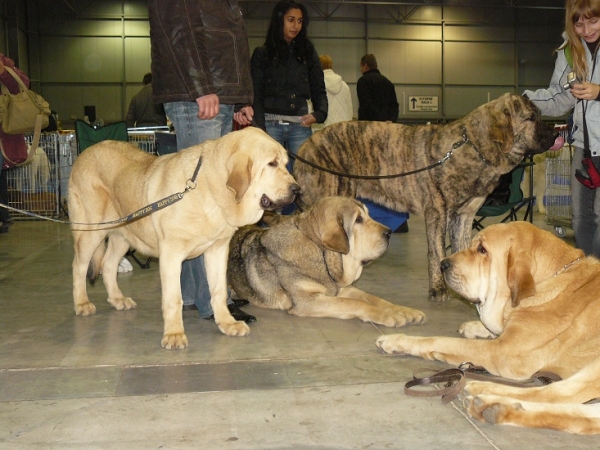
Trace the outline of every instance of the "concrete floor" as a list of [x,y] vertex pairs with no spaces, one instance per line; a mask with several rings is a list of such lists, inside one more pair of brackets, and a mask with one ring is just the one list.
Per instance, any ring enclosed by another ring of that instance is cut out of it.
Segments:
[[[378,335],[397,331],[356,320],[296,318],[284,312],[245,307],[259,319],[251,325],[251,336],[240,338],[223,336],[214,323],[199,319],[193,311],[183,313],[189,348],[179,351],[160,348],[162,329],[158,264],[155,259],[145,271],[134,265],[134,272],[119,275],[121,287],[137,301],[138,309],[121,312],[110,308],[101,282],[89,290],[98,310],[94,317],[76,317],[72,307],[71,288],[72,241],[68,226],[49,222],[17,222],[8,233],[0,236],[0,449],[105,449],[347,449],[445,449],[455,446],[468,449],[586,449],[597,447],[596,437],[574,436],[549,430],[533,430],[471,422],[458,401],[445,405],[439,400],[407,397],[402,388],[417,367],[445,368],[445,364],[428,362],[412,357],[383,355],[373,344]],[[455,335],[460,323],[477,318],[474,308],[455,298],[441,305],[428,302],[425,234],[422,218],[412,217],[408,234],[394,234],[387,254],[366,268],[358,287],[389,300],[426,311],[429,320],[422,326],[402,328],[402,332],[418,335]],[[536,215],[535,222],[546,229],[542,216]]]

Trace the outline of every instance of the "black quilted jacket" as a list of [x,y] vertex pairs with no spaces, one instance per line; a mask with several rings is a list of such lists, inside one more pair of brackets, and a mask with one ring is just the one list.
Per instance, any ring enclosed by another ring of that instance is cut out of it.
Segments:
[[268,113],[294,116],[308,114],[307,100],[311,99],[314,110],[313,114],[318,123],[323,123],[327,117],[328,105],[323,72],[317,52],[314,50],[309,60],[303,61],[296,57],[292,44],[290,48],[290,57],[282,61],[269,58],[267,47],[263,46],[255,49],[251,60],[255,99],[253,108],[255,113],[254,120],[259,127],[265,128],[264,114]]

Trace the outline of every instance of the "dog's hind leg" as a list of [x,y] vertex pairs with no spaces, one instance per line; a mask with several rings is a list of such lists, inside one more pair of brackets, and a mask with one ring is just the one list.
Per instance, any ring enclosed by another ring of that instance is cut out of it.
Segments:
[[108,297],[107,301],[118,310],[127,310],[137,307],[136,303],[130,298],[124,296],[117,283],[117,276],[118,264],[129,248],[129,244],[119,232],[109,235],[107,250],[104,256],[102,264],[103,270],[103,280],[108,293]]
[[97,311],[94,304],[90,302],[87,293],[87,288],[86,281],[89,272],[89,279],[93,283],[100,269],[96,256],[104,253],[104,240],[106,233],[103,231],[81,231],[73,230],[74,248],[74,258],[72,267],[73,271],[73,292],[74,306],[76,314],[85,316],[93,314]]

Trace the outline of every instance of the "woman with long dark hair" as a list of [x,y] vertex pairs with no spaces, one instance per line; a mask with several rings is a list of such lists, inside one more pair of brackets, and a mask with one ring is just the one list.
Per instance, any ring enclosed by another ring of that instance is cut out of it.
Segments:
[[[323,73],[318,54],[307,36],[309,16],[305,6],[293,0],[282,0],[274,7],[264,46],[255,49],[251,59],[252,76],[254,88],[254,120],[256,125],[263,129],[289,151],[295,154],[303,142],[312,134],[311,125],[315,123],[323,123],[327,117],[328,105]],[[309,113],[308,102],[310,98],[315,112]],[[293,159],[287,167],[291,170]]]

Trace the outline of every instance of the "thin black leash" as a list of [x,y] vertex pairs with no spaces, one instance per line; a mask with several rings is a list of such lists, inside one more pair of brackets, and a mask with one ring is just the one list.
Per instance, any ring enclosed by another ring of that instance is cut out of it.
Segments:
[[475,145],[469,138],[465,127],[461,127],[462,133],[462,140],[454,143],[451,148],[442,159],[428,166],[411,171],[397,174],[372,176],[366,175],[346,174],[324,167],[318,165],[288,151],[290,158],[295,159],[320,171],[326,172],[337,176],[354,179],[359,179],[372,180],[398,178],[408,176],[432,169],[445,163],[452,155],[454,151],[466,144],[469,144],[477,153],[481,158],[484,163],[488,162]]
[[197,184],[196,180],[202,161],[202,155],[199,159],[192,178],[188,179],[184,191],[173,194],[162,199],[145,206],[130,214],[121,218],[112,221],[95,223],[86,223],[65,221],[46,217],[33,213],[8,206],[0,203],[0,207],[34,217],[58,223],[74,225],[85,225],[89,226],[98,225],[113,225],[125,223],[140,219],[157,211],[165,208],[177,202],[183,198],[186,193],[196,188]]

